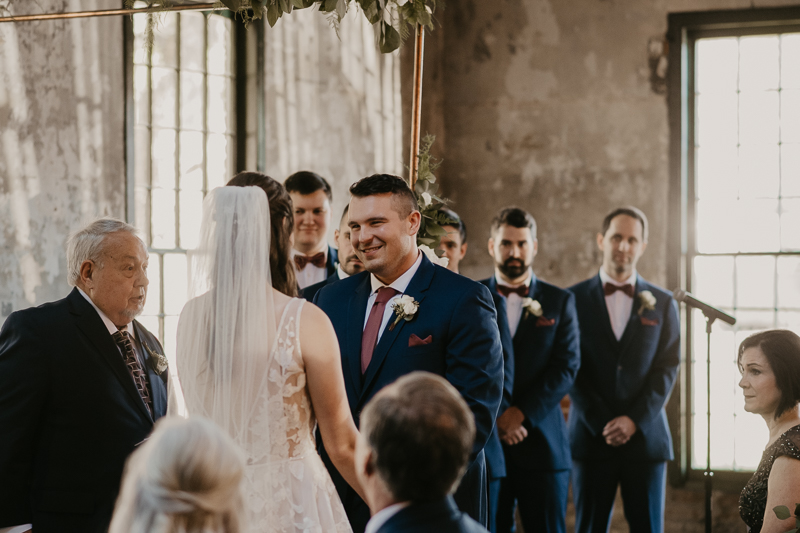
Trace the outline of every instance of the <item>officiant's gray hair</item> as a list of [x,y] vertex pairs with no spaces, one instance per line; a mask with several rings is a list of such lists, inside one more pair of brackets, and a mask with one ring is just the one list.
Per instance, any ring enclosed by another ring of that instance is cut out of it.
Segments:
[[105,237],[110,234],[122,231],[130,233],[138,238],[137,231],[135,227],[121,220],[109,217],[105,217],[97,219],[70,235],[67,242],[67,256],[68,282],[71,286],[75,286],[80,278],[80,269],[84,261],[89,260],[99,264],[102,257]]

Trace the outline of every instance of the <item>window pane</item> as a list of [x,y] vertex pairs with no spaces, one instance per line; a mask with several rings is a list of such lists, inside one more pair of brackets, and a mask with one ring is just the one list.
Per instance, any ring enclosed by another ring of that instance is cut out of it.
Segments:
[[777,287],[778,308],[791,308],[800,309],[800,257],[796,256],[787,256],[777,258],[778,288]]
[[800,89],[786,89],[781,92],[781,141],[785,143],[800,143]]
[[180,157],[180,167],[181,171],[180,186],[181,190],[203,191],[203,134],[199,132],[182,131],[180,135],[181,150]]
[[181,42],[180,46],[181,56],[181,66],[182,70],[189,70],[200,72],[204,70],[205,29],[206,23],[206,17],[202,13],[196,12],[183,12],[181,15]]
[[778,89],[779,83],[779,38],[776,34],[768,36],[741,37],[740,42],[740,63],[739,86],[740,90]]
[[800,88],[800,33],[786,34],[781,37],[781,84],[782,88]]
[[800,330],[800,311],[779,311],[777,315],[777,319],[776,328],[790,329],[796,332]]
[[696,97],[697,113],[697,120],[695,136],[700,147],[724,147],[728,148],[736,146],[738,142],[738,121],[737,112],[739,103],[736,93],[705,96],[701,94]]
[[170,249],[175,247],[175,191],[171,189],[167,190],[161,189],[152,189],[152,204],[151,226],[152,240],[152,247]]
[[727,146],[701,146],[695,150],[695,156],[697,160],[697,180],[696,193],[698,198],[717,200],[736,200],[738,191],[738,152],[735,144]]
[[694,258],[694,267],[692,283],[692,292],[700,299],[718,307],[730,308],[734,307],[734,297],[733,293],[734,279],[734,260],[732,256],[699,256]]
[[[149,282],[145,306],[143,312],[144,315],[149,315],[154,316],[160,314],[160,266],[161,258],[159,254],[151,253],[149,256],[149,262],[147,271],[147,275]],[[157,329],[150,331],[157,332]]]
[[782,181],[781,188],[781,193],[783,197],[800,197],[800,144],[783,144],[781,147],[781,177]]
[[777,143],[779,139],[779,100],[777,92],[743,92],[739,96],[739,141],[743,144],[752,144]]
[[[175,359],[176,349],[176,340],[177,328],[179,317],[177,316],[166,316],[164,319],[164,332],[163,345],[167,358],[172,357],[172,369],[177,367]],[[182,396],[179,396],[179,403],[183,402]]]
[[779,144],[769,145],[758,144],[754,145],[742,145],[739,150],[739,162],[740,167],[739,194],[741,198],[778,198],[780,181],[779,152]]
[[157,21],[157,26],[154,32],[154,44],[152,50],[152,64],[155,66],[172,67],[173,68],[177,67],[177,25],[178,13],[160,13],[156,15]]
[[775,258],[771,256],[739,256],[736,260],[736,304],[737,308],[773,308],[775,304]]
[[203,95],[204,75],[200,73],[181,72],[181,100],[180,104],[181,120],[181,127],[200,131],[204,130]]
[[181,247],[185,249],[193,249],[198,246],[199,234],[202,217],[202,212],[203,194],[199,191],[180,191],[180,225]]
[[800,251],[800,199],[784,199],[781,204],[781,251]]
[[738,226],[737,213],[739,202],[709,199],[704,199],[697,202],[697,217],[696,228],[697,250],[702,253],[716,253],[735,252],[739,250],[739,242],[736,233],[730,230]]
[[179,315],[186,301],[188,286],[188,277],[186,254],[164,254],[164,311],[166,315]]
[[229,26],[230,22],[226,17],[212,15],[208,17],[208,70],[209,74],[228,75],[232,74],[231,45],[231,39]]
[[175,70],[162,68],[151,68],[153,102],[152,100],[152,117],[154,125],[165,127],[176,127],[176,97],[177,75]]
[[227,136],[218,134],[209,134],[207,144],[208,172],[207,170],[208,188],[209,191],[218,186],[222,186],[230,179],[231,167],[232,144]]
[[214,76],[208,75],[208,130],[220,133],[226,133],[231,131],[231,115],[230,111],[231,103],[231,86],[230,78],[219,76]]
[[151,152],[153,173],[152,180],[152,186],[158,188],[171,189],[175,187],[175,164],[176,142],[175,140],[176,132],[170,129],[161,129],[155,128],[153,132]]
[[737,90],[738,68],[738,40],[734,38],[724,38],[722,39],[705,39],[697,41],[697,76],[696,85],[697,91],[701,94],[713,92],[717,93],[724,92],[733,93]]
[[135,121],[137,125],[150,125],[149,112],[150,108],[149,103],[149,68],[145,66],[134,66],[134,98],[136,103],[135,110]]
[[[780,249],[780,236],[778,206],[779,202],[775,200],[751,200],[749,201],[740,201],[738,208],[738,220],[739,234],[733,237],[738,240],[740,252],[772,252]],[[731,228],[727,228],[728,232],[732,234]]]

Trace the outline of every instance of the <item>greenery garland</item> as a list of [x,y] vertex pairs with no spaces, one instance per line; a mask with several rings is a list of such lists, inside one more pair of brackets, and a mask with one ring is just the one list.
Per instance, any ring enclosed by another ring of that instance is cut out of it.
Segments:
[[420,150],[417,156],[418,164],[418,176],[413,190],[421,215],[421,222],[417,237],[417,245],[430,255],[426,248],[435,252],[436,256],[441,257],[444,253],[438,248],[442,237],[448,233],[442,226],[457,224],[457,221],[445,214],[441,209],[447,206],[451,201],[438,195],[438,186],[434,173],[442,163],[430,154],[430,150],[435,140],[435,136],[428,134],[423,138]]

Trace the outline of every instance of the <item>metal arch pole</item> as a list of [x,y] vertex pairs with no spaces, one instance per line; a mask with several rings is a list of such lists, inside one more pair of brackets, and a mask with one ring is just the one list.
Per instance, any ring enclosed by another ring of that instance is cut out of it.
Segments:
[[[50,20],[73,19],[115,16],[154,12],[154,10],[147,8],[123,8],[119,9],[99,10],[92,11],[23,15],[0,17],[0,23],[17,22],[26,22]],[[166,12],[205,10],[204,11],[219,9],[214,2],[207,3],[175,6],[156,9],[155,12]]]
[[418,24],[416,26],[414,64],[413,90],[412,99],[411,136],[410,145],[409,168],[409,184],[412,190],[414,189],[418,173],[418,160],[417,156],[419,152],[420,138],[421,106],[423,73],[424,39],[424,28]]
[[706,314],[707,352],[707,446],[706,469],[704,473],[705,503],[705,533],[712,533],[712,502],[713,480],[714,473],[711,469],[711,366],[711,341],[712,325],[716,317],[710,317]]

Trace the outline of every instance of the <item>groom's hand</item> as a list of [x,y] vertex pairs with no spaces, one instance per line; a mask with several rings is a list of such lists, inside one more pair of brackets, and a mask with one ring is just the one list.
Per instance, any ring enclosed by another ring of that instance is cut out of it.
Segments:
[[525,416],[519,408],[512,406],[505,411],[501,416],[497,418],[496,423],[500,439],[505,443],[509,445],[517,444],[527,437],[527,429],[521,424],[525,421]]

